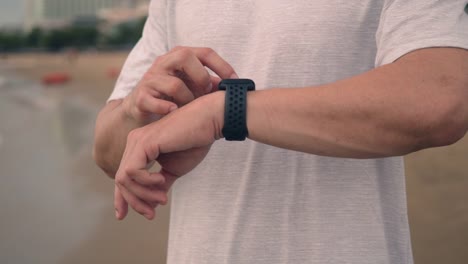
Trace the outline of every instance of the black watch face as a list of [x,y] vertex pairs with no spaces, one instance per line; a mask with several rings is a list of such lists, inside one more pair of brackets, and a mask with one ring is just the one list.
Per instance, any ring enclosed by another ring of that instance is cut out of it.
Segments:
[[246,87],[247,85],[247,90],[250,91],[256,90],[255,89],[255,83],[250,79],[225,79],[221,81],[219,85],[219,90],[226,90],[228,86],[232,86],[235,88],[236,86],[240,87],[238,86]]

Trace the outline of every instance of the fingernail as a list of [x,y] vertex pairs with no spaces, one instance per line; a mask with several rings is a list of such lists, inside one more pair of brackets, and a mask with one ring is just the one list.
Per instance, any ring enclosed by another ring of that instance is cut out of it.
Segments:
[[240,77],[235,73],[234,73],[229,77],[232,79],[237,79]]
[[115,209],[115,216],[118,220],[119,218],[119,213],[117,209]]
[[207,93],[211,92],[213,87],[213,84],[210,82],[205,91]]
[[173,111],[177,110],[178,107],[175,105],[174,105],[169,108],[169,112],[173,112]]

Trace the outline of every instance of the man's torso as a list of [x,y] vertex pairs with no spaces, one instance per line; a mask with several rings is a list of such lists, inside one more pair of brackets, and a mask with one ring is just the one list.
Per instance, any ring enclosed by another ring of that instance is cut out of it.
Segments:
[[[176,183],[173,192],[168,263],[282,263],[286,264],[321,263],[412,263],[407,218],[403,167],[402,158],[370,160],[358,160],[321,157],[272,147],[247,140],[246,142],[217,142],[201,165]],[[376,52],[375,35],[384,1],[307,0],[287,1],[248,0],[234,1],[188,1],[167,1],[167,27],[169,48],[180,45],[211,47],[232,64],[241,77],[254,79],[259,89],[313,86],[349,77],[373,69]]]

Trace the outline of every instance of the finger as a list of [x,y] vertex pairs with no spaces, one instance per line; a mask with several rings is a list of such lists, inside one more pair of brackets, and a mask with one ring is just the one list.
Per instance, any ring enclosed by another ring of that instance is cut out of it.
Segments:
[[172,186],[174,183],[179,177],[163,169],[162,169],[160,173],[165,179],[164,185],[163,185],[166,191],[169,191]]
[[164,188],[164,183],[158,184],[161,186],[156,185],[150,186],[145,186],[141,185],[134,181],[130,181],[126,183],[125,188],[140,200],[146,203],[146,204],[151,205],[156,203],[163,204],[163,205],[167,204],[167,198],[166,191]]
[[128,173],[131,179],[132,179],[141,185],[146,186],[160,185],[164,184],[165,178],[161,175],[153,173],[150,173],[145,169],[141,170],[133,170],[129,172]]
[[210,48],[192,48],[196,56],[204,66],[206,66],[214,72],[223,79],[234,78],[239,78],[237,74],[231,65],[224,60],[220,55]]
[[180,49],[164,56],[164,57],[156,61],[156,65],[164,72],[177,77],[183,80],[193,93],[197,97],[207,93],[211,88],[210,76],[207,70],[190,47],[185,49]]
[[152,208],[156,209],[159,205],[159,203],[155,202],[153,203],[148,203]]
[[204,47],[191,47],[177,46],[172,49],[168,54],[179,52],[182,50],[190,50],[195,53],[196,56],[204,66],[208,67],[220,77],[223,79],[235,79],[239,78],[238,74],[235,71],[232,66],[228,63],[217,53],[213,49]]
[[[114,206],[116,213],[116,218],[119,220],[123,220],[126,216],[128,212],[128,204],[123,196],[119,187],[118,184],[120,172],[120,167],[115,176],[114,198]],[[123,154],[122,160],[125,160],[125,158],[128,152],[128,147],[130,143],[127,139],[126,148]],[[132,132],[130,133],[134,133],[136,132]]]
[[222,80],[222,79],[216,76],[210,76],[212,84],[212,90],[209,92],[214,92],[219,90],[219,88],[218,90],[219,84]]
[[141,200],[128,190],[127,190],[125,186],[121,185],[117,185],[122,195],[130,207],[131,207],[138,213],[142,215],[149,220],[151,220],[154,218],[155,212],[154,208],[148,204],[144,201]]
[[[154,218],[154,209],[136,196],[126,189],[125,184],[133,180],[129,176],[129,172],[146,168],[149,162],[156,158],[148,158],[145,150],[145,146],[141,144],[142,130],[144,128],[139,128],[131,131],[128,136],[126,146],[119,169],[116,175],[116,183],[122,195],[128,204],[137,212],[143,215],[150,220]],[[159,153],[155,152],[155,156],[157,157]]]
[[170,102],[170,101],[158,98],[161,95],[155,96],[154,90],[152,93],[150,92],[145,93],[144,91],[140,96],[142,97],[137,102],[138,110],[144,113],[152,113],[161,115],[165,115],[177,109],[178,107],[174,102]]
[[174,76],[166,75],[157,75],[147,83],[151,88],[151,92],[155,94],[155,98],[158,94],[162,94],[165,96],[170,98],[170,100],[177,104],[179,107],[184,105],[190,102],[195,99],[195,95],[193,93],[184,82],[183,80]]
[[165,206],[168,202],[168,193],[170,189],[175,182],[179,177],[163,169],[158,173],[152,173],[151,175],[163,177],[165,178],[165,181],[161,184],[151,186],[151,189],[158,191],[160,191],[165,197],[165,202],[160,202],[162,203],[156,202],[152,202],[146,201],[149,205],[155,208],[160,204]]
[[128,205],[124,199],[117,185],[115,185],[114,196],[114,205],[116,217],[116,219],[121,220],[122,220],[126,217],[128,210]]
[[168,54],[173,53],[182,49],[190,49],[190,47],[186,46],[175,46],[175,47],[171,49],[168,53]]
[[154,161],[159,155],[159,151],[158,146],[151,146],[144,142],[145,141],[149,143],[152,141],[147,138],[155,133],[148,130],[149,126],[139,128],[135,129],[129,132],[127,139],[126,145],[118,171],[116,175],[116,180],[120,181],[124,180],[128,178],[128,173],[132,173],[133,171],[146,169],[149,168],[149,165],[154,163]]

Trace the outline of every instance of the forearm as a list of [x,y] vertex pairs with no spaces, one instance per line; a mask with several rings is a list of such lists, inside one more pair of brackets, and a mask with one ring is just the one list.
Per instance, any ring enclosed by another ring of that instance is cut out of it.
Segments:
[[94,159],[98,166],[102,168],[109,177],[113,178],[119,166],[126,145],[127,137],[130,131],[136,128],[146,125],[148,123],[140,123],[129,117],[124,111],[122,102],[124,100],[116,100],[110,102],[102,109],[97,118],[95,130],[95,135],[93,153]]
[[[460,80],[455,76],[461,76],[451,65],[432,68],[418,63],[414,64],[409,61],[401,64],[396,63],[379,68],[353,78],[322,86],[293,89],[272,89],[250,93],[248,99],[247,123],[250,139],[279,147],[301,151],[319,155],[355,158],[370,158],[403,155],[420,149],[451,144],[463,136],[468,127],[466,79]],[[456,70],[466,70],[466,63],[461,63]]]

